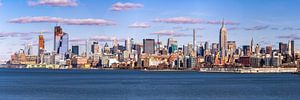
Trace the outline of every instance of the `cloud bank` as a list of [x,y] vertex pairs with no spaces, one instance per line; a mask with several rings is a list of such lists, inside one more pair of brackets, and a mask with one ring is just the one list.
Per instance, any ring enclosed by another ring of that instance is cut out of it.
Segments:
[[39,0],[35,1],[37,0],[32,1],[34,0],[29,0],[28,3],[29,6],[46,6],[61,7],[74,6],[78,6],[78,2],[77,4],[76,0]]
[[192,18],[186,17],[175,17],[173,18],[160,18],[153,20],[153,22],[164,23],[168,23],[183,24],[198,24],[203,22],[199,19]]
[[116,24],[112,21],[107,20],[103,19],[90,19],[92,18],[84,19],[70,19],[54,17],[44,16],[40,16],[36,17],[25,17],[15,18],[8,21],[11,23],[60,23],[68,25],[89,25],[106,26],[114,25]]

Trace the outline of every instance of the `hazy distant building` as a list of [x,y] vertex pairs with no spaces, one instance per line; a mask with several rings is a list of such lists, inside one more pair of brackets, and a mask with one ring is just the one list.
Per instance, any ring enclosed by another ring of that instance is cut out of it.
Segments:
[[143,47],[144,53],[153,54],[155,53],[155,40],[153,39],[143,39]]

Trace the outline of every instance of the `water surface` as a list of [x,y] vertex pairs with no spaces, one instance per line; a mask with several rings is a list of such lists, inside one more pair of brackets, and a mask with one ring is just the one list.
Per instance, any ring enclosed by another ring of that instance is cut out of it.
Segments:
[[218,99],[222,100],[227,99],[234,100],[249,99],[247,100],[259,99],[263,100],[270,99],[272,100],[277,99],[298,100],[300,97],[300,75],[294,74],[242,74],[210,73],[188,72],[147,72],[136,70],[135,71],[129,70],[58,70],[36,69],[2,69],[0,71],[0,99],[7,100],[7,99],[30,100],[40,99],[47,100],[57,100],[64,99],[71,100],[84,99],[82,100],[91,99],[95,99],[99,100],[108,99],[118,99],[125,100],[123,99],[135,100],[146,99],[150,100],[159,99],[169,99],[173,100],[176,99],[180,100],[185,99],[185,100],[206,99]]

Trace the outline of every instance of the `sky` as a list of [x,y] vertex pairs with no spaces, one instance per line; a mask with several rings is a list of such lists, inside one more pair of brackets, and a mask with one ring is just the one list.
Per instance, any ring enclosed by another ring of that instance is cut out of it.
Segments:
[[162,44],[166,44],[168,38],[172,37],[178,40],[178,46],[183,45],[188,43],[192,43],[192,29],[196,29],[196,40],[198,44],[208,41],[210,43],[217,43],[222,20],[224,19],[226,28],[228,29],[228,40],[236,41],[238,46],[249,45],[252,37],[254,41],[264,47],[271,44],[274,48],[278,48],[278,43],[283,42],[287,43],[291,39],[295,40],[296,49],[300,48],[299,39],[300,41],[300,22],[298,19],[300,16],[299,9],[300,0],[0,0],[0,60],[8,60],[11,54],[18,51],[19,49],[23,49],[26,44],[33,44],[34,54],[37,50],[38,36],[41,31],[46,39],[46,51],[53,51],[53,36],[54,26],[59,25],[63,28],[63,31],[69,34],[70,41],[70,45],[83,44],[86,39],[99,41],[101,48],[107,41],[112,46],[111,40],[115,39],[119,40],[119,44],[123,44],[125,39],[129,38],[133,38],[136,43],[142,43],[142,39],[147,38],[151,38],[156,39],[159,33]]

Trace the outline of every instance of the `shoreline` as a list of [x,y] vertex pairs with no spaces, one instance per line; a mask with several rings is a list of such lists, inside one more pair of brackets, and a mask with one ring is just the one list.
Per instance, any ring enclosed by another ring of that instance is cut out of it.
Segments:
[[263,74],[286,73],[300,74],[300,72],[297,71],[297,68],[284,68],[280,67],[272,68],[254,68],[250,67],[236,68],[219,68],[213,67],[215,68],[207,67],[199,68],[199,70],[187,69],[179,69],[181,70],[173,69],[130,69],[112,68],[98,68],[82,69],[70,68],[72,69],[61,68],[57,69],[45,68],[10,68],[0,67],[0,69],[39,69],[56,70],[112,70],[110,71],[117,70],[129,70],[147,72],[191,72],[208,73],[225,73],[242,74]]

